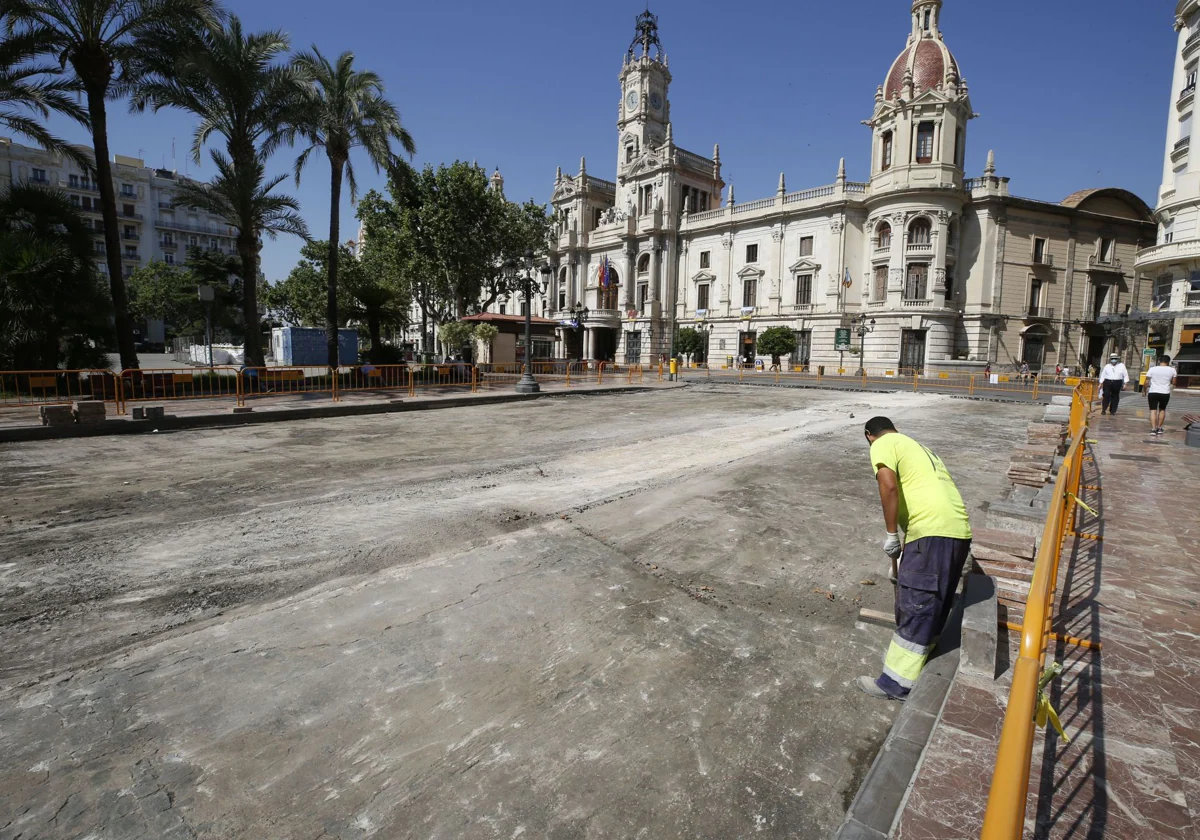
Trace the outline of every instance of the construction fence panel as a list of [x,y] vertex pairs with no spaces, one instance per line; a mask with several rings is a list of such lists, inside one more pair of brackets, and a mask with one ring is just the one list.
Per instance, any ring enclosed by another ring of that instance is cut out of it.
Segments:
[[241,384],[238,367],[214,367],[193,369],[170,368],[160,369],[127,369],[121,372],[120,379],[121,413],[125,413],[126,404],[133,402],[154,402],[201,399],[230,399],[237,405],[241,404]]
[[[452,362],[439,364],[418,364],[410,365],[410,396],[419,392],[430,393],[474,393],[477,389],[477,367],[464,362]],[[520,378],[520,366],[514,366],[519,369],[515,377]]]
[[33,370],[0,372],[0,406],[31,406],[72,403],[77,400],[101,399],[111,403],[119,410],[120,402],[120,389],[116,375],[111,371],[99,369],[74,369],[70,370]]
[[325,366],[266,366],[241,368],[240,378],[242,401],[253,399],[284,396],[305,398],[314,397],[337,398],[338,378]]
[[411,372],[408,364],[373,365],[366,364],[343,369],[338,378],[338,393],[351,392],[401,391],[406,393],[411,390]]

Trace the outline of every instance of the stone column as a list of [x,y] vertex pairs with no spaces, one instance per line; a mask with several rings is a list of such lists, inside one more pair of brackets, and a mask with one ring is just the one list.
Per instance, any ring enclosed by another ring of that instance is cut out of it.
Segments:
[[588,361],[592,359],[593,335],[593,330],[585,327],[584,329],[583,344],[583,361]]
[[653,250],[651,260],[651,268],[648,292],[648,302],[653,303],[659,300],[658,288],[661,276],[661,268],[662,250],[660,242],[656,236],[652,242]]
[[892,246],[889,261],[889,276],[888,287],[889,297],[894,293],[902,293],[905,280],[904,276],[908,234],[906,228],[905,213],[895,213],[889,218],[892,228]]
[[634,273],[636,252],[633,242],[627,244],[623,254],[623,274],[621,280],[623,287],[624,309],[630,309],[634,308],[636,280]]
[[931,298],[944,297],[946,286],[946,272],[949,226],[951,216],[944,212],[939,212],[935,231],[936,239],[934,243],[934,256],[931,268],[931,289],[928,293]]

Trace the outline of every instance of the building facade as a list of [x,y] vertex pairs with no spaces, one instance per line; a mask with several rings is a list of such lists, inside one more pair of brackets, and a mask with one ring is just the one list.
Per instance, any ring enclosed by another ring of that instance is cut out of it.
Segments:
[[[1133,362],[1140,350],[1113,324],[1128,309],[1146,308],[1152,290],[1136,281],[1133,255],[1155,235],[1150,209],[1134,195],[1118,189],[1082,190],[1058,204],[1013,197],[990,152],[983,177],[965,178],[964,163],[973,111],[968,85],[943,37],[941,0],[913,0],[907,42],[876,91],[870,117],[871,169],[869,181],[850,181],[842,161],[831,184],[792,192],[781,173],[776,194],[740,204],[722,177],[719,146],[709,158],[675,144],[669,94],[672,77],[653,14],[643,13],[619,73],[616,181],[590,175],[584,160],[576,174],[556,173],[552,196],[555,230],[550,255],[554,278],[548,295],[550,315],[560,322],[560,356],[646,363],[670,352],[675,329],[693,325],[707,335],[711,364],[755,363],[757,335],[780,325],[797,333],[793,365],[859,366],[859,346],[868,369],[917,370],[1030,364],[1033,369],[1096,364],[1109,347],[1120,347]],[[857,332],[849,351],[834,344],[839,328]]]
[[[136,268],[155,260],[171,264],[183,264],[189,246],[236,256],[236,230],[223,220],[204,211],[174,206],[175,192],[184,178],[173,170],[148,168],[142,159],[117,154],[112,169],[119,218],[123,271],[127,277]],[[24,146],[0,136],[0,189],[15,183],[34,183],[62,189],[95,230],[94,244],[97,270],[104,276],[108,276],[99,192],[92,175],[79,168],[74,162],[37,147]],[[162,322],[150,322],[146,327],[145,339],[157,342],[163,342]],[[79,150],[94,159],[94,151],[89,147],[78,146]]]
[[[1153,288],[1153,317],[1148,330],[1152,344],[1157,350],[1171,355],[1189,377],[1200,376],[1200,145],[1194,142],[1193,119],[1200,59],[1200,0],[1179,0],[1176,7],[1175,26],[1177,37],[1171,93],[1168,110],[1162,181],[1155,211],[1158,227],[1156,243],[1139,251],[1136,257],[1136,268]],[[1198,165],[1192,166],[1191,155],[1195,148]]]

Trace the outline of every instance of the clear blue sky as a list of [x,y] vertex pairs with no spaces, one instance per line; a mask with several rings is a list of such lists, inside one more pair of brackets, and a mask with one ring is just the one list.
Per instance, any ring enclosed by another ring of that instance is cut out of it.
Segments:
[[[253,0],[225,0],[250,28],[283,28],[299,49],[314,43],[329,54],[352,49],[360,65],[380,72],[418,146],[417,165],[462,159],[502,169],[509,198],[548,200],[556,165],[572,173],[585,154],[591,174],[612,179],[616,161],[617,75],[643,1],[492,0],[384,3],[374,0],[290,0],[285,4]],[[989,148],[996,150],[999,174],[1011,177],[1014,194],[1056,201],[1077,189],[1105,186],[1129,188],[1152,205],[1161,175],[1173,56],[1173,0],[946,0],[942,20],[947,43],[958,60],[980,118],[970,123],[967,174],[980,174]],[[874,92],[903,46],[909,29],[909,0],[807,0],[654,0],[673,78],[671,96],[675,143],[703,154],[720,142],[724,174],[742,202],[773,194],[782,169],[790,190],[831,183],[844,155],[851,180],[866,180],[870,131],[859,123],[871,115]],[[112,151],[144,157],[150,166],[172,165],[172,138],[181,172],[194,121],[180,113],[130,116],[115,102],[110,121]],[[300,187],[285,184],[299,199],[314,237],[328,234],[328,169],[324,159],[314,158]],[[299,241],[284,237],[264,247],[264,271],[271,282],[285,277],[298,256]],[[384,183],[360,160],[359,179],[364,190]],[[342,211],[344,237],[358,230],[348,197]],[[273,169],[290,174],[293,154],[279,154]],[[81,141],[86,135],[55,120],[56,128]],[[208,162],[187,172],[203,177],[213,174]]]

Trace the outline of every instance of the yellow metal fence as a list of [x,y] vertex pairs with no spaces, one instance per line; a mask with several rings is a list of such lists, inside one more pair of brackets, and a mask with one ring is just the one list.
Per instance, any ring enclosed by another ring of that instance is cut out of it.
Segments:
[[1071,444],[1054,486],[1054,500],[1044,526],[1025,609],[1018,657],[1013,667],[1013,678],[994,771],[982,833],[983,840],[1020,840],[1023,834],[1031,768],[1032,753],[1036,724],[1044,725],[1053,712],[1047,701],[1047,684],[1057,675],[1057,669],[1045,670],[1045,658],[1053,634],[1051,629],[1060,562],[1066,538],[1075,534],[1089,414],[1095,397],[1095,384],[1087,380],[1074,388],[1069,425]]

